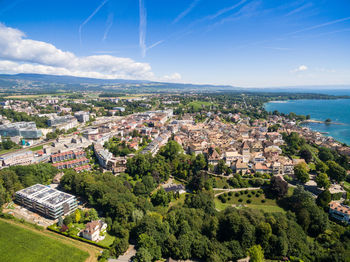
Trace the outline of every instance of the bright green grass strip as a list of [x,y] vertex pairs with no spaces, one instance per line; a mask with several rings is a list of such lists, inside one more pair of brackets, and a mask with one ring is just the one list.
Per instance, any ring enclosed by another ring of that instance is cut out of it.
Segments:
[[43,262],[41,261],[53,262],[57,261],[64,262],[74,262],[85,261],[88,256],[88,253],[76,248],[62,243],[45,236],[33,232],[2,221],[0,221],[0,253],[1,261],[22,262]]

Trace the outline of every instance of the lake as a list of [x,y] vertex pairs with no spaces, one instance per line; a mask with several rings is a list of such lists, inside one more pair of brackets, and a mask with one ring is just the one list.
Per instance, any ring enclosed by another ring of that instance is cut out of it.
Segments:
[[270,102],[265,104],[264,106],[267,111],[272,111],[276,110],[282,113],[288,113],[293,112],[299,115],[310,115],[311,119],[323,121],[328,118],[335,122],[343,123],[345,125],[336,125],[332,124],[328,125],[321,123],[309,123],[305,125],[313,130],[321,132],[327,132],[331,136],[337,140],[345,143],[350,144],[350,99],[339,99],[335,100],[296,100],[277,102]]

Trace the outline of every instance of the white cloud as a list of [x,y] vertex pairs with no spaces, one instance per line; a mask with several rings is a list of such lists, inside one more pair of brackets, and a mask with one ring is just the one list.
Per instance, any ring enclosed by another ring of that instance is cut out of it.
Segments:
[[176,82],[182,79],[182,78],[181,74],[180,74],[176,72],[177,73],[174,73],[170,75],[166,75],[161,78],[162,81],[172,82]]
[[305,65],[300,65],[299,67],[291,71],[292,72],[296,73],[294,72],[301,72],[309,70],[307,69],[309,68]]
[[[95,55],[82,57],[78,57],[74,54],[70,52],[60,50],[53,45],[45,42],[27,39],[22,31],[8,27],[0,23],[0,72],[5,73],[36,73],[60,75],[69,75],[83,77],[87,77],[107,79],[121,78],[126,79],[136,79],[159,80],[152,71],[151,66],[147,63],[143,63],[137,62],[129,58],[125,58],[108,55]],[[178,75],[174,74],[171,79],[179,79]]]

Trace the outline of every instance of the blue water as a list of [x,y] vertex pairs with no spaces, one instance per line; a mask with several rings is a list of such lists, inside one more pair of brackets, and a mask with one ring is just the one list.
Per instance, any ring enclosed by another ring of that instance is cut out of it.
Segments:
[[337,140],[345,143],[350,145],[350,99],[339,99],[337,100],[302,100],[288,101],[280,103],[270,102],[265,104],[265,109],[268,111],[272,111],[276,110],[282,113],[288,113],[293,112],[299,115],[310,115],[311,119],[323,121],[329,117],[333,122],[343,123],[345,125],[336,125],[332,124],[328,125],[321,123],[310,123],[305,125],[313,130],[321,132],[327,132],[329,136],[331,136]]

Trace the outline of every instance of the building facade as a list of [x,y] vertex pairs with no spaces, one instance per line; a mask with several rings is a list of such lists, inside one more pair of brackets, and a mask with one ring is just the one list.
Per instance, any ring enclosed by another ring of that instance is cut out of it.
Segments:
[[20,190],[15,193],[15,202],[30,209],[31,209],[40,214],[53,219],[72,213],[77,207],[77,201],[76,197],[72,195],[40,184],[37,184],[30,187]]

